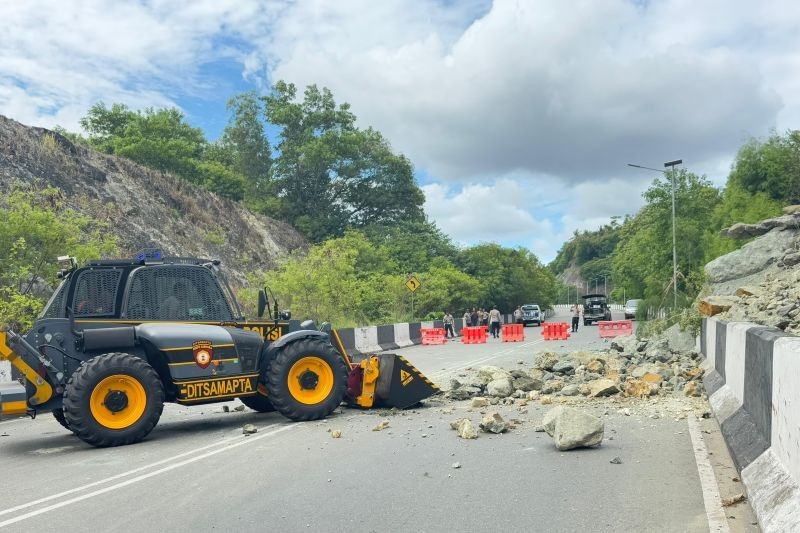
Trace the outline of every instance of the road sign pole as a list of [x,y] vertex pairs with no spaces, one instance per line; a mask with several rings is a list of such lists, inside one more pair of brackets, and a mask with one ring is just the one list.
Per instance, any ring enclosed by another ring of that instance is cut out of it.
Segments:
[[414,292],[412,292],[411,295],[411,321],[413,324],[414,320]]

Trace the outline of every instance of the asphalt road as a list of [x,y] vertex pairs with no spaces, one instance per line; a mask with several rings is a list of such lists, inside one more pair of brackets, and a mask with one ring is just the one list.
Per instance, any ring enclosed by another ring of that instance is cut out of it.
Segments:
[[[449,428],[449,421],[469,415],[476,424],[482,415],[470,411],[468,402],[436,402],[407,412],[342,410],[327,421],[291,424],[279,415],[223,411],[222,405],[237,406],[238,402],[201,407],[166,406],[160,423],[144,443],[113,449],[92,449],[60,427],[50,416],[0,422],[0,527],[13,531],[268,531],[649,531],[709,531],[709,518],[695,452],[688,420],[666,416],[649,418],[662,407],[648,404],[626,417],[611,400],[585,407],[606,420],[606,440],[596,449],[558,452],[546,434],[533,431],[549,407],[531,403],[526,414],[511,406],[497,406],[503,417],[520,419],[520,425],[510,433],[464,441]],[[528,327],[526,343],[502,343],[491,338],[486,345],[416,346],[398,351],[444,387],[467,368],[490,364],[508,368],[530,362],[540,349],[575,350],[602,346],[595,327],[582,327],[569,341],[541,341],[539,328]],[[731,480],[735,475],[714,419],[699,421],[701,448],[706,447],[723,496],[742,490]],[[726,509],[730,531],[756,531],[747,503]],[[260,429],[254,436],[242,436],[241,427],[251,422]],[[382,419],[390,419],[390,427],[377,433],[371,429]],[[341,429],[342,438],[332,439],[329,429]],[[624,462],[618,465],[608,462],[617,456]]]

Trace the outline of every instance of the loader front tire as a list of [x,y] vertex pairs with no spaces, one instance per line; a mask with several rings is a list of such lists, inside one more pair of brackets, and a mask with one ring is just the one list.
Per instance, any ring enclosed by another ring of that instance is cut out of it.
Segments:
[[276,410],[271,401],[267,397],[257,393],[255,396],[240,397],[239,400],[247,407],[255,411],[263,413],[269,412],[273,412]]
[[54,409],[52,412],[54,419],[61,425],[68,430],[72,431],[68,423],[65,418],[64,414],[63,409]]
[[306,421],[324,418],[334,411],[344,399],[347,381],[347,368],[341,356],[329,343],[319,339],[305,338],[291,343],[281,348],[271,362],[266,372],[268,396],[275,409],[288,418],[295,421]]
[[155,370],[144,359],[125,353],[109,353],[87,360],[74,372],[65,388],[63,404],[63,412],[70,429],[80,438],[89,444],[99,447],[107,447],[131,444],[143,440],[157,423],[163,410],[164,394],[162,382]]

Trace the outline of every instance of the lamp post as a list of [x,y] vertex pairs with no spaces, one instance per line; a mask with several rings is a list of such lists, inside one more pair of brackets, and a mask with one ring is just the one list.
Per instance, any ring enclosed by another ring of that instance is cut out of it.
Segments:
[[672,238],[673,244],[672,248],[673,262],[673,279],[672,279],[674,299],[673,308],[677,309],[677,265],[676,242],[676,225],[675,202],[675,166],[682,164],[682,160],[678,159],[664,163],[664,167],[670,169],[669,171],[628,163],[628,166],[650,170],[670,175],[671,181],[671,192],[672,214]]

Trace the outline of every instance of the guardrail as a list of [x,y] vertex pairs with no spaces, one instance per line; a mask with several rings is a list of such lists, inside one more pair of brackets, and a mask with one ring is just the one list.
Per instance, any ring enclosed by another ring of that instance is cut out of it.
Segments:
[[800,369],[800,337],[788,335],[777,329],[744,322],[730,322],[709,318],[703,320],[700,338],[700,350],[705,356],[708,369],[704,378],[704,385],[724,437],[763,531],[800,531],[800,384],[797,379]]

